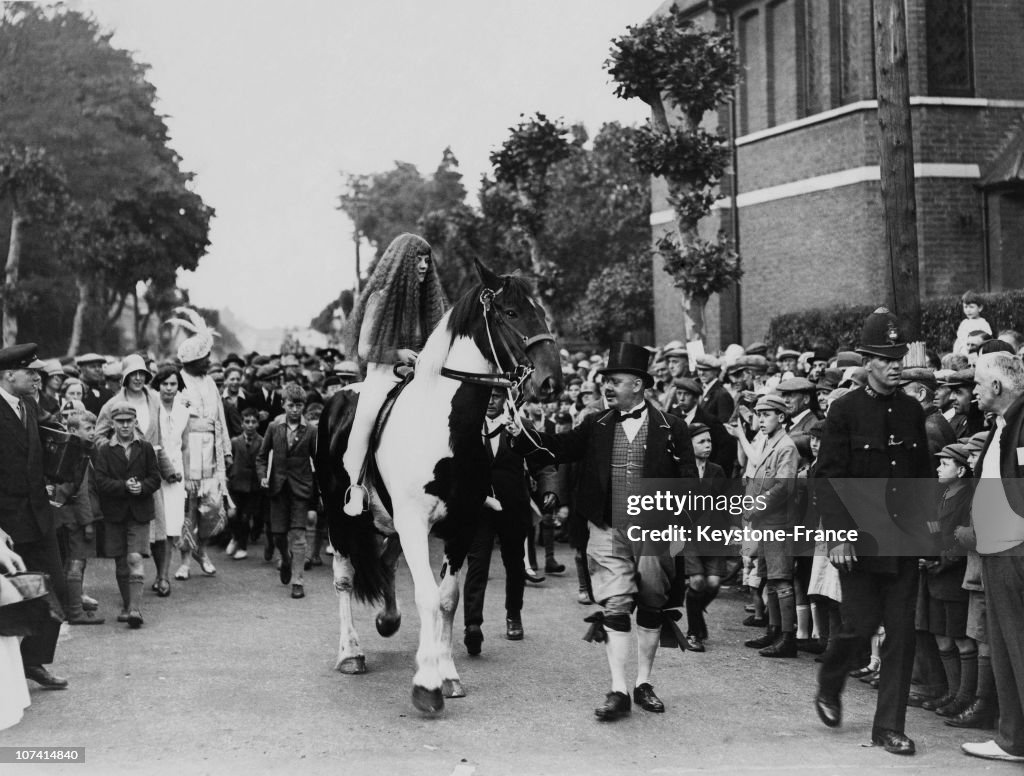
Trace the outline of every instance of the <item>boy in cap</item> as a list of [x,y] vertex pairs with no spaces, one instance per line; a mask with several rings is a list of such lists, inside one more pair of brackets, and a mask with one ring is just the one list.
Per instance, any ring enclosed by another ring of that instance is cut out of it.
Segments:
[[[743,516],[745,523],[753,529],[786,530],[791,532],[794,524],[791,504],[800,457],[795,444],[786,432],[787,406],[783,399],[773,393],[761,397],[754,407],[760,434],[746,447],[748,459],[744,477],[747,496],[764,499],[764,508],[752,510]],[[759,649],[759,655],[774,658],[796,657],[796,602],[793,584],[793,543],[791,538],[780,540],[760,540],[757,550],[757,571],[760,578],[766,580],[768,625],[765,636],[745,641],[746,646]],[[734,424],[731,433],[742,436],[742,430]]]
[[101,442],[96,451],[94,462],[97,490],[104,519],[104,546],[106,557],[115,557],[115,573],[122,600],[122,610],[117,621],[127,622],[130,628],[136,629],[142,626],[141,602],[144,577],[142,558],[149,553],[149,522],[155,518],[153,495],[160,487],[160,475],[156,454],[152,446],[136,434],[136,409],[125,401],[109,409],[115,435],[108,441]]

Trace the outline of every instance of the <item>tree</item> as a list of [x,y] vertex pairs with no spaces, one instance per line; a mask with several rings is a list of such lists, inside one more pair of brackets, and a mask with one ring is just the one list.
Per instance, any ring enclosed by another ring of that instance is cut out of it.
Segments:
[[[541,243],[547,220],[551,184],[549,173],[556,164],[570,156],[573,148],[568,139],[569,131],[560,121],[552,121],[538,111],[534,116],[509,129],[510,135],[490,157],[496,186],[506,188],[491,192],[491,196],[500,196],[505,199],[514,224],[528,247],[531,270],[535,277],[543,279],[554,271],[554,264],[543,254]],[[550,309],[546,309],[553,329],[558,330]],[[540,301],[545,308],[550,307],[542,292]]]
[[[167,286],[179,268],[194,269],[207,247],[209,222],[213,213],[191,189],[191,176],[180,169],[180,159],[170,147],[167,126],[155,109],[156,90],[146,79],[147,66],[135,61],[129,52],[111,46],[111,34],[102,32],[92,18],[59,6],[48,8],[26,3],[9,3],[0,18],[0,90],[5,112],[0,137],[11,143],[45,147],[64,169],[71,203],[61,227],[34,232],[34,255],[59,254],[61,262],[33,262],[41,271],[58,272],[62,281],[71,274],[78,289],[77,329],[70,350],[74,354],[81,339],[93,343],[111,329],[107,325],[134,295],[139,282]],[[83,333],[82,324],[90,319],[96,324]]]
[[651,263],[648,251],[641,251],[630,256],[628,260],[608,265],[588,284],[583,302],[577,306],[571,318],[571,322],[581,335],[598,342],[603,347],[609,346],[613,341],[623,339],[631,332],[653,328],[653,313],[651,302],[653,289]]
[[36,219],[53,219],[66,207],[67,189],[62,170],[41,148],[15,147],[0,152],[0,200],[7,200],[10,213],[10,228],[3,294],[3,348],[18,342],[18,289],[22,250],[23,229]]
[[[700,239],[696,225],[707,214],[718,195],[716,189],[729,159],[724,137],[699,127],[703,116],[729,99],[739,74],[729,34],[701,29],[673,6],[666,14],[627,29],[627,34],[615,40],[606,67],[616,83],[615,94],[622,99],[640,98],[652,108],[652,118],[637,135],[633,160],[644,173],[666,178],[671,203],[677,214],[676,237],[670,235],[658,242],[657,252],[666,258],[665,270],[673,276],[674,284],[683,291],[682,304],[687,321],[687,339],[704,339],[704,309],[710,296],[709,289],[723,290],[742,275],[736,255],[721,234],[714,242]],[[681,119],[674,125],[669,120],[667,103],[681,111]]]

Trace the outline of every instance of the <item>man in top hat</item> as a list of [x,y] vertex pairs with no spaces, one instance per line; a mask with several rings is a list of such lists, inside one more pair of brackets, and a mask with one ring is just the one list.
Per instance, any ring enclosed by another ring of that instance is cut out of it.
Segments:
[[[25,343],[0,350],[0,483],[0,542],[21,556],[27,569],[48,574],[52,587],[61,601],[67,601],[64,574],[59,554],[55,527],[45,485],[42,447],[38,432],[36,403],[29,398],[33,390],[34,374],[28,369],[36,354],[36,344]],[[35,634],[24,638],[20,647],[26,676],[47,689],[65,689],[68,680],[54,675],[45,667],[53,661],[61,623],[51,620]]]
[[87,353],[75,358],[75,362],[80,371],[80,376],[86,388],[83,398],[87,410],[98,416],[104,404],[114,395],[114,391],[107,388],[103,368],[106,362],[104,357],[95,353]]
[[[903,528],[923,501],[919,484],[933,478],[922,406],[899,390],[903,358],[908,349],[895,316],[882,306],[865,319],[858,350],[866,358],[867,385],[848,392],[830,405],[814,477],[818,508],[823,529],[834,530],[859,528],[832,481],[844,478],[869,478],[885,480],[885,514],[873,516],[887,524]],[[872,731],[872,742],[895,754],[914,754],[915,746],[904,730],[915,643],[914,615],[918,581],[918,565],[916,556],[895,556],[893,546],[877,546],[878,557],[866,557],[869,538],[862,532],[857,542],[829,542],[829,559],[841,572],[843,628],[834,646],[823,657],[815,703],[819,717],[830,728],[842,724],[841,698],[850,656],[868,641],[882,623],[887,635],[882,646],[879,692]]]
[[719,379],[721,371],[721,361],[716,357],[708,355],[697,357],[696,364],[696,372],[702,386],[702,395],[700,401],[700,406],[721,423],[725,423],[731,418],[735,405],[732,397]]
[[650,680],[675,567],[667,541],[643,549],[626,538],[631,521],[626,511],[627,497],[638,490],[640,478],[696,478],[697,472],[691,441],[685,423],[644,400],[644,391],[654,384],[647,370],[648,354],[644,348],[628,343],[616,343],[611,350],[608,365],[600,371],[609,410],[587,416],[575,429],[559,434],[537,434],[540,446],[513,426],[508,431],[514,438],[513,447],[535,464],[582,462],[576,493],[576,507],[571,519],[585,521],[589,530],[587,553],[594,597],[603,610],[587,620],[594,623],[590,638],[606,640],[607,659],[611,673],[611,691],[594,713],[600,720],[614,720],[629,713],[632,708],[626,676],[633,613],[636,609],[638,668],[632,700],[649,712],[664,712],[664,705],[655,693]]

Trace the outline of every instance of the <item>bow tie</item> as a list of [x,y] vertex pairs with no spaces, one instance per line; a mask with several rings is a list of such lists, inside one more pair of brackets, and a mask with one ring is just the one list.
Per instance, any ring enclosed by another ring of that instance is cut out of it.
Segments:
[[645,407],[641,407],[632,412],[626,413],[620,412],[615,421],[617,423],[621,423],[628,419],[640,419],[644,411]]

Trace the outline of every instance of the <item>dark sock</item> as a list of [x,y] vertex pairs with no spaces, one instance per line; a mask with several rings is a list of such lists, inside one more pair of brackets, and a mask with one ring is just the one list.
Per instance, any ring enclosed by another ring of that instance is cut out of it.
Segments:
[[946,674],[948,687],[948,694],[955,694],[960,685],[961,671],[960,655],[955,647],[948,650],[939,650],[939,655],[943,665]]
[[978,674],[978,654],[977,650],[972,650],[960,653],[961,679],[958,692],[957,691],[956,700],[962,702],[969,702],[974,698],[977,686]]
[[990,701],[994,701],[996,697],[995,684],[990,655],[979,655],[977,659],[977,674],[978,678],[977,687],[977,694],[978,698]]
[[770,588],[767,594],[767,605],[769,625],[779,630],[781,623],[781,614],[778,594],[774,589]]
[[781,631],[784,633],[788,632],[792,633],[796,631],[796,601],[794,588],[788,584],[777,588],[777,597],[781,620]]

